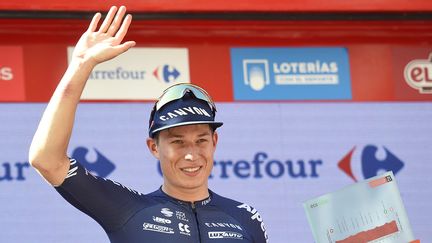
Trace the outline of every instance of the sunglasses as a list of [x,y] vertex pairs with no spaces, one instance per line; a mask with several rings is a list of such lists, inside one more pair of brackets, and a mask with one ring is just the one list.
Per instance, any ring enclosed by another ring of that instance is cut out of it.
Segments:
[[181,98],[188,92],[192,92],[193,95],[198,99],[200,99],[206,101],[209,105],[212,110],[212,111],[216,111],[216,107],[213,101],[210,96],[205,90],[198,86],[193,84],[187,83],[180,83],[172,86],[171,86],[165,90],[159,98],[155,105],[154,109],[157,111],[158,110],[166,104],[174,100],[180,99]]
[[151,113],[150,118],[150,123],[149,121],[150,127],[153,120],[154,113],[168,103],[175,100],[182,98],[187,92],[191,92],[196,98],[207,102],[212,110],[213,116],[216,111],[216,107],[215,104],[209,94],[202,88],[196,85],[188,83],[180,83],[171,86],[164,91],[155,104]]

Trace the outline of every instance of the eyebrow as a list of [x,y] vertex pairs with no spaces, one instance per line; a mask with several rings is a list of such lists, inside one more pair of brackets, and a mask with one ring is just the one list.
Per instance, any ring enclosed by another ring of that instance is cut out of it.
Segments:
[[[169,131],[168,132],[168,138],[181,138],[185,137],[183,135],[175,134],[174,134]],[[199,133],[198,137],[203,137],[211,134],[209,133],[211,132],[204,132],[200,134]]]
[[211,134],[209,133],[211,132],[205,132],[197,136],[199,137],[203,137]]

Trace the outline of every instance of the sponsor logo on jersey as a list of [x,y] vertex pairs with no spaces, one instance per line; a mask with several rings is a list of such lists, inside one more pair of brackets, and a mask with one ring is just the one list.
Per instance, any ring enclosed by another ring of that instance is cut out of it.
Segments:
[[252,220],[256,220],[257,221],[260,223],[261,229],[263,232],[267,243],[268,243],[268,234],[267,234],[265,225],[261,216],[256,209],[253,208],[247,204],[242,204],[238,206],[237,207],[237,208],[241,208],[245,209],[252,215],[251,218]]
[[225,231],[212,231],[207,233],[210,239],[239,239],[239,240],[243,239],[243,235],[239,233],[235,232]]
[[153,224],[145,222],[143,224],[143,230],[150,231],[158,232],[163,233],[170,234],[174,234],[174,229],[169,227]]
[[180,235],[181,234],[189,236],[191,235],[190,232],[189,227],[190,229],[189,225],[181,223],[180,224],[179,222],[178,227],[180,231]]
[[228,223],[214,222],[206,222],[205,225],[210,228],[232,228],[236,229],[243,230],[241,226],[237,224]]
[[172,217],[174,213],[168,208],[162,208],[161,211],[162,214],[167,217]]
[[153,221],[157,223],[166,224],[171,224],[172,221],[168,219],[163,218],[155,216],[153,216]]
[[204,206],[208,204],[209,202],[210,204],[211,198],[211,197],[208,198],[200,203]]
[[189,222],[189,220],[187,218],[185,213],[180,211],[176,211],[176,215],[177,219],[187,222]]

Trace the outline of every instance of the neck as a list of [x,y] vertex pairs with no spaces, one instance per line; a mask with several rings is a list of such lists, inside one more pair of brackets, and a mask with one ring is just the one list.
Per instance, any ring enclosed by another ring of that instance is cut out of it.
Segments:
[[198,188],[183,188],[185,189],[174,188],[166,183],[164,183],[162,187],[163,192],[174,198],[184,201],[193,202],[203,200],[209,197],[209,193],[208,188],[207,186]]

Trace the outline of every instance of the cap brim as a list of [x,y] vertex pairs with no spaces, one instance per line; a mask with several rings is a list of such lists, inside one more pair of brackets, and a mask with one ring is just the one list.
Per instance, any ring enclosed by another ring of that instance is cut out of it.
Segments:
[[156,133],[163,130],[175,127],[188,125],[207,124],[208,124],[215,129],[223,125],[223,122],[209,121],[187,121],[189,122],[184,122],[168,125],[164,126],[154,130],[151,135],[153,136]]

